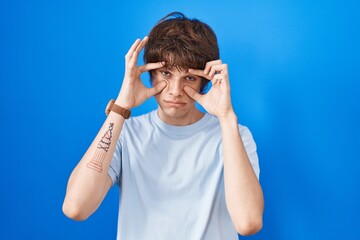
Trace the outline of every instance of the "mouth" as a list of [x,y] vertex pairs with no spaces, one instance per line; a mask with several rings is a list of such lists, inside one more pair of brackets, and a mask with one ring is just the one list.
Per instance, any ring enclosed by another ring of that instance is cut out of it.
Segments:
[[182,107],[186,105],[186,103],[181,101],[168,100],[164,100],[164,101],[168,106],[173,107]]

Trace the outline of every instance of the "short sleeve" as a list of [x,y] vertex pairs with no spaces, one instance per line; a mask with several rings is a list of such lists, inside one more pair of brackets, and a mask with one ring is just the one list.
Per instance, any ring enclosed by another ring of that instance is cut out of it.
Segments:
[[118,186],[120,186],[121,172],[121,163],[122,157],[121,159],[122,153],[121,155],[122,151],[121,138],[121,136],[117,142],[115,150],[109,167],[108,174],[111,178],[114,185],[115,182]]
[[259,179],[260,172],[259,163],[257,152],[257,147],[252,135],[250,131],[247,127],[240,125],[239,124],[240,133],[244,146],[251,164],[254,171],[258,179]]

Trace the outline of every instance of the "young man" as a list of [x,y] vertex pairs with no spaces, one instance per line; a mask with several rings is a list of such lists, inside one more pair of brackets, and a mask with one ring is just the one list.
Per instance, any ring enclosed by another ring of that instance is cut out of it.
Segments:
[[[70,176],[63,206],[64,213],[69,217],[76,220],[85,220],[98,208],[111,186],[116,183],[121,191],[117,239],[135,240],[146,239],[178,239],[233,240],[238,239],[236,234],[249,235],[258,232],[262,227],[262,220],[264,201],[261,187],[258,180],[259,170],[255,143],[249,129],[237,123],[237,117],[233,109],[230,97],[230,89],[227,65],[220,60],[216,36],[208,25],[196,19],[189,19],[180,13],[172,13],[161,20],[143,40],[136,40],[127,53],[125,73],[120,92],[115,102],[110,102],[107,108],[108,116],[98,134],[85,154]],[[140,105],[154,95],[158,104],[158,109],[144,115],[127,119],[130,114],[130,109]],[[149,70],[153,88],[146,88],[140,80],[140,75]],[[145,46],[144,58],[145,65],[137,66],[138,55]],[[206,114],[196,108],[196,101],[208,112]],[[204,93],[208,82],[213,83],[208,92]]]

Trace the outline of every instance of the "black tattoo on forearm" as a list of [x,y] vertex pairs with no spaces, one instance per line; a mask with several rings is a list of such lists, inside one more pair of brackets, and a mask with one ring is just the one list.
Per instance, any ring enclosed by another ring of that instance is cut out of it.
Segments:
[[93,157],[90,162],[86,165],[87,167],[96,171],[100,173],[102,172],[102,165],[106,155],[110,147],[111,143],[113,127],[114,127],[114,123],[110,123],[108,129],[102,137],[99,142],[97,146],[97,148]]

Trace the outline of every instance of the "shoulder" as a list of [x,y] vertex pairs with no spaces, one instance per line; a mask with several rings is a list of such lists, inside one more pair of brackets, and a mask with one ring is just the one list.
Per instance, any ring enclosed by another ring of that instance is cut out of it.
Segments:
[[[219,119],[215,116],[212,115],[208,113],[206,113],[207,117],[209,120],[207,123],[208,127],[212,127],[217,126],[219,127],[219,130],[221,130],[221,127]],[[243,136],[250,136],[251,134],[251,132],[248,127],[240,123],[238,123],[238,127],[240,135]]]
[[249,128],[246,126],[239,124],[238,123],[240,135],[244,145],[247,151],[249,151],[251,148],[254,151],[256,151],[256,144],[252,134]]
[[246,126],[239,123],[238,124],[239,131],[241,136],[247,136],[251,135],[251,133],[250,129]]
[[[216,130],[221,130],[221,127],[219,119],[215,116],[212,115],[208,113],[205,113],[205,117],[208,119],[205,123],[204,125],[208,128],[212,128],[216,127],[218,129]],[[243,136],[247,136],[251,135],[251,133],[250,129],[246,126],[240,123],[238,123],[238,127],[240,135]]]
[[148,113],[137,116],[134,116],[126,120],[123,126],[121,133],[121,139],[125,136],[130,136],[143,134],[152,131],[154,127],[151,116],[152,112],[148,112]]
[[143,126],[145,124],[151,124],[152,120],[151,114],[153,113],[152,111],[138,116],[136,116],[132,117],[125,121],[125,126],[128,127],[132,127]]

